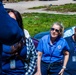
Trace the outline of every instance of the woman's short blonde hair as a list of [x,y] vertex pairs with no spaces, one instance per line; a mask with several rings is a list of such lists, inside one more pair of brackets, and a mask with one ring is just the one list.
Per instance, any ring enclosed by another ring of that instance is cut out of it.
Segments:
[[53,23],[52,27],[54,25],[58,25],[60,28],[60,34],[61,32],[60,36],[62,37],[64,32],[64,27],[62,23],[56,22],[54,23]]

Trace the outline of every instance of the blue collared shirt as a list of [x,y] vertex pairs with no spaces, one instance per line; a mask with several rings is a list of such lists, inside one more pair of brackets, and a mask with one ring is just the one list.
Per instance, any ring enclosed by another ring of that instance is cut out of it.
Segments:
[[45,35],[45,36],[40,39],[42,40],[40,40],[38,45],[37,50],[43,53],[42,57],[42,61],[46,62],[47,63],[59,62],[59,61],[63,60],[63,55],[64,57],[63,52],[65,50],[67,50],[68,52],[69,48],[69,47],[65,39],[61,38],[57,38],[53,45],[50,44],[50,37],[51,39],[50,35]]

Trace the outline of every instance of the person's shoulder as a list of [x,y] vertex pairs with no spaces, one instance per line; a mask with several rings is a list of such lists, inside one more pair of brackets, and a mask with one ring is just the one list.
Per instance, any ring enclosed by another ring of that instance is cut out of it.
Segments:
[[41,39],[46,39],[50,37],[49,33],[48,35],[43,36]]
[[32,42],[32,38],[30,37],[27,38],[26,36],[26,41],[30,42],[31,40]]
[[26,38],[29,38],[30,36],[29,32],[25,29],[24,30],[24,34]]
[[68,37],[63,38],[66,40],[70,40],[72,36],[68,36]]
[[65,38],[61,37],[60,40],[64,42],[67,41],[65,40],[71,37],[67,37]]

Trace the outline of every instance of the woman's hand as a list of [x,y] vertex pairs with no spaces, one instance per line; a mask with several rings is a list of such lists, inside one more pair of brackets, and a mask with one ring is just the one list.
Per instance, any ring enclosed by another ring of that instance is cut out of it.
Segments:
[[64,71],[64,68],[62,68],[58,74],[61,75],[63,75]]
[[39,71],[34,74],[35,75],[41,75],[41,71],[40,73]]

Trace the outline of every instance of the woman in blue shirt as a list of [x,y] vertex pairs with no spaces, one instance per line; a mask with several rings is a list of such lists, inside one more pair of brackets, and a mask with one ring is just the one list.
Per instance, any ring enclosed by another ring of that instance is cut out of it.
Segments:
[[[2,56],[3,60],[2,58],[2,75],[33,75],[34,72],[36,67],[36,63],[37,55],[34,44],[30,37],[27,38],[25,35],[20,41],[15,44],[11,46],[3,45],[3,49]],[[10,9],[7,11],[10,16],[11,17],[15,19],[18,23],[19,27],[23,30],[22,18],[21,17],[20,13],[18,11],[11,9]]]
[[65,39],[62,38],[63,33],[63,29],[64,29],[62,25],[59,23],[54,23],[51,29],[50,30],[50,34],[49,35],[45,35],[45,36],[40,39],[42,40],[40,40],[37,48],[38,52],[37,68],[37,71],[35,75],[48,75],[49,72],[49,75],[62,75],[64,71],[64,70],[66,67],[66,65],[68,61],[69,55],[69,51],[68,53],[69,48],[67,42],[66,43]]
[[20,27],[19,27],[17,22],[15,21],[17,20],[15,20],[9,16],[7,12],[5,10],[1,2],[0,3],[0,75],[2,75],[2,59],[1,61],[2,57],[1,54],[2,56],[2,44],[4,44],[11,45],[17,42],[22,38],[23,34],[23,33]]

